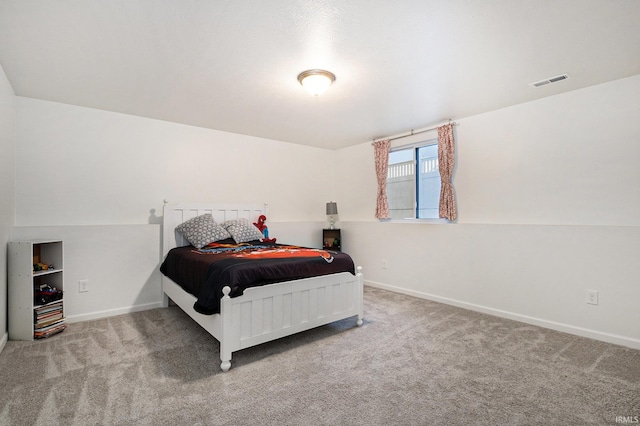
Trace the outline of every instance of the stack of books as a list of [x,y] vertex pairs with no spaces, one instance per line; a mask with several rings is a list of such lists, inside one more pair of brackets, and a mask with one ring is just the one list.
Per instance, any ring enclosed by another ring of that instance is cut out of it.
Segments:
[[63,315],[63,307],[62,300],[58,300],[34,308],[34,338],[38,339],[45,338],[63,331],[66,327],[65,319]]

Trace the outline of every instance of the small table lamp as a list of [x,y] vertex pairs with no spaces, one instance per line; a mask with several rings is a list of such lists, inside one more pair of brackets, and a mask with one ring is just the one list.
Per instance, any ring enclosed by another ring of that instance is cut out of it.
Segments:
[[330,225],[330,229],[334,229],[335,219],[335,215],[338,215],[337,204],[336,202],[329,202],[327,203],[326,204],[326,215],[329,216]]

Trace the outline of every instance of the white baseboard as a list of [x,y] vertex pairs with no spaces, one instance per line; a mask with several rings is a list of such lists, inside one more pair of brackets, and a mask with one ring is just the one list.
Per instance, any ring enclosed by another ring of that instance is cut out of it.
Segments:
[[67,316],[66,321],[70,323],[81,322],[96,319],[104,318],[123,314],[159,308],[163,307],[161,301],[152,303],[122,308],[101,311],[84,314],[75,315]]
[[457,300],[389,285],[377,282],[364,280],[365,285],[415,297],[442,303],[478,312],[508,319],[558,331],[589,338],[605,342],[624,346],[636,349],[640,349],[640,340],[632,338],[584,328],[542,319],[478,305]]
[[2,352],[8,340],[8,334],[6,331],[0,338],[0,353]]

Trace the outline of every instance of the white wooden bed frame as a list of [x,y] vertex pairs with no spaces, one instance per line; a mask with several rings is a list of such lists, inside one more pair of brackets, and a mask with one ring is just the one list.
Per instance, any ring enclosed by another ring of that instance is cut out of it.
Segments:
[[[233,352],[343,319],[355,316],[358,327],[363,324],[363,281],[362,268],[358,266],[356,275],[346,272],[249,288],[239,297],[229,298],[230,287],[225,287],[219,314],[203,315],[193,309],[196,298],[166,276],[162,275],[163,305],[167,307],[170,299],[216,339],[220,342],[221,369],[226,372],[230,369]],[[225,205],[169,204],[165,202],[162,233],[163,247],[163,260],[171,248],[190,245],[174,228],[188,219],[210,212],[218,223],[232,219],[245,218],[253,224],[261,214],[266,214],[266,205]]]

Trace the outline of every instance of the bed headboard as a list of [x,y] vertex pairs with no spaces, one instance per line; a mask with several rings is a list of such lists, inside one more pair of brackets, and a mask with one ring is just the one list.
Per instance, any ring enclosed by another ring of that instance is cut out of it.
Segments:
[[172,248],[184,246],[189,244],[179,233],[175,231],[176,226],[194,217],[207,213],[211,213],[215,221],[219,223],[229,220],[244,218],[250,221],[250,223],[256,222],[259,216],[263,214],[267,215],[267,204],[250,204],[186,204],[178,203],[174,204],[165,202],[163,212],[163,225],[162,229],[163,251],[163,259]]

